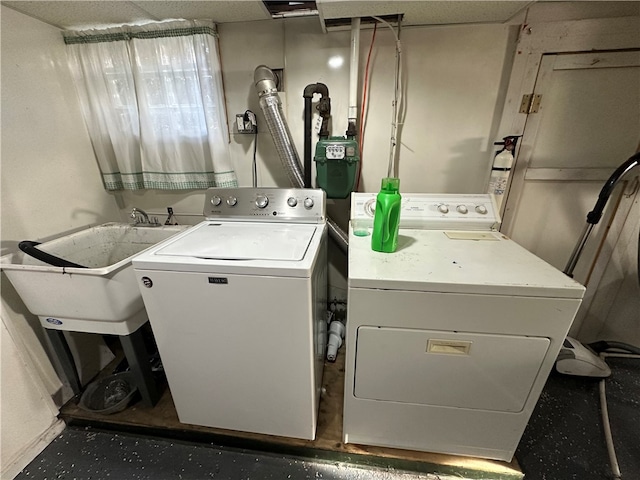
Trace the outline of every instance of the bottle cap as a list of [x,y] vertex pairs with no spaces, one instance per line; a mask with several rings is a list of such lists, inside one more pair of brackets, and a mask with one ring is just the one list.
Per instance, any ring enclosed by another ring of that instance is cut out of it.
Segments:
[[381,190],[387,192],[394,193],[398,193],[400,180],[399,178],[392,177],[382,178],[381,185]]

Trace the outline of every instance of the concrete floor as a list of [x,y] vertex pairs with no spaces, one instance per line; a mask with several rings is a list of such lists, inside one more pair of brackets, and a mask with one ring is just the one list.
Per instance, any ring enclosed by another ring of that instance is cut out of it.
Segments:
[[[606,448],[600,411],[599,380],[565,376],[552,371],[515,455],[525,475],[525,480],[600,480],[613,478]],[[612,374],[605,382],[609,418],[615,449],[623,479],[640,479],[640,359],[607,358],[607,363],[611,366]]]
[[376,469],[339,462],[321,461],[228,448],[212,445],[182,443],[161,439],[97,431],[91,428],[80,428],[68,427],[50,446],[19,475],[17,479],[88,479],[139,480],[187,479],[245,480],[317,479],[334,480],[411,480],[416,479],[435,480],[442,477],[414,472]]
[[[210,444],[196,444],[83,428],[68,427],[52,444],[17,476],[17,480],[84,479],[214,479],[218,480],[323,479],[389,479],[413,479],[442,480],[455,478],[416,471],[401,471],[388,468],[375,468],[343,462],[309,459],[236,449]],[[598,382],[592,379],[575,378],[552,373],[526,430],[516,454],[527,480],[598,480],[612,478],[603,435],[598,394]],[[640,360],[622,359],[607,359],[614,373],[606,382],[611,427],[623,479],[640,478]],[[494,478],[489,475],[475,478]]]

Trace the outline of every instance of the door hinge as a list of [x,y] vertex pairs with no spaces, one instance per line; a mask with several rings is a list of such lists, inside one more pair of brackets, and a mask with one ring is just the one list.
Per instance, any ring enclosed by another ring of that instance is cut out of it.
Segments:
[[538,113],[541,101],[542,94],[526,94],[522,96],[522,100],[519,112],[527,114]]

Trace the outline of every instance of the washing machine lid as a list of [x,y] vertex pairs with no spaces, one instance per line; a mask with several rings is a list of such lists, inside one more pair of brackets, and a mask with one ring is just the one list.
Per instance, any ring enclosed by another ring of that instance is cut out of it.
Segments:
[[294,224],[283,224],[216,222],[212,221],[204,224],[156,251],[155,255],[159,257],[187,257],[211,260],[260,260],[283,261],[301,261],[304,257],[316,231],[316,225]]

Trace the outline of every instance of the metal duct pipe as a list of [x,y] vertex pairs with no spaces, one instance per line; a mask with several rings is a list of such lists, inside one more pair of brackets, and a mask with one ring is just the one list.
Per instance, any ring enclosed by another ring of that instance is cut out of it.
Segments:
[[290,181],[295,187],[302,188],[304,184],[303,174],[298,155],[290,132],[282,111],[282,104],[279,96],[277,92],[276,82],[276,78],[272,70],[266,66],[260,65],[254,70],[254,78],[256,90],[259,97],[259,103],[265,117],[269,131],[273,139],[277,151]]
[[[289,128],[282,111],[282,105],[277,90],[274,73],[267,66],[261,65],[255,69],[254,74],[255,87],[260,101],[260,106],[265,116],[269,131],[273,139],[279,156],[292,185],[298,188],[304,188],[304,176],[300,165],[300,161]],[[348,235],[330,218],[326,218],[330,236],[346,254],[348,250]]]

